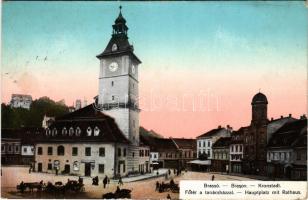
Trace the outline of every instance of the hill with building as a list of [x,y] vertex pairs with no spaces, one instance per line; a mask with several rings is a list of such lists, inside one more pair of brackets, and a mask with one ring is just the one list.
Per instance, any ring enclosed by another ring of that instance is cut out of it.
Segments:
[[30,108],[28,109],[20,107],[14,107],[5,104],[1,104],[1,123],[3,128],[8,128],[31,127],[41,127],[43,119],[45,115],[49,116],[53,116],[55,117],[63,115],[69,112],[67,105],[60,104],[51,99],[47,97],[42,97],[33,101],[32,102]]

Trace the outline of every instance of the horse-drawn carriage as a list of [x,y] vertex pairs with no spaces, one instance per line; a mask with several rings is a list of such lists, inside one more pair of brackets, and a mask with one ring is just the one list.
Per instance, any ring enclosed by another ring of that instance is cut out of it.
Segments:
[[18,187],[16,187],[18,191],[22,192],[22,193],[28,189],[31,192],[33,192],[35,188],[38,191],[42,191],[43,189],[43,185],[42,181],[40,182],[28,182],[24,183],[23,181],[18,185],[16,186]]
[[156,185],[156,190],[157,190],[161,193],[163,192],[170,191],[174,193],[179,193],[179,188],[178,184],[175,184],[173,180],[173,179],[169,182],[171,183],[166,183],[162,182],[162,183],[157,182]]
[[102,198],[105,199],[123,199],[127,198],[130,199],[131,197],[131,190],[127,189],[120,189],[118,186],[117,189],[114,193],[110,192],[103,195]]
[[84,192],[85,190],[84,184],[81,182],[80,182],[73,180],[67,180],[69,181],[65,184],[64,184],[60,181],[54,183],[56,184],[53,184],[50,182],[47,183],[47,185],[42,182],[44,181],[38,182],[26,183],[22,182],[18,185],[17,186],[17,190],[23,192],[28,189],[29,189],[32,193],[35,188],[38,191],[42,191],[50,193],[63,194],[66,192],[72,191],[73,192]]

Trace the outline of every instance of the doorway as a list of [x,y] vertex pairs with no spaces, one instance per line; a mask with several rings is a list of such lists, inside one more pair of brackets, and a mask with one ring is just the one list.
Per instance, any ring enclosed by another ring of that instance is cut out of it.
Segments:
[[70,165],[66,164],[65,167],[64,171],[65,169],[65,173],[70,173]]
[[91,176],[91,163],[85,163],[85,176]]
[[38,163],[38,172],[42,172],[42,163]]

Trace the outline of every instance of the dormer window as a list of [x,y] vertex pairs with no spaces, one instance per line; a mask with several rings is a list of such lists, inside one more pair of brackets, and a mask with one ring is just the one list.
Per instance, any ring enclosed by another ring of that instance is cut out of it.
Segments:
[[94,136],[98,136],[100,132],[100,129],[96,126],[94,129]]
[[91,136],[92,135],[92,131],[91,127],[88,127],[87,130],[87,136]]
[[62,135],[65,136],[67,135],[67,130],[65,126],[62,130]]
[[117,44],[114,43],[112,46],[112,51],[117,51],[118,47]]
[[55,127],[52,131],[52,136],[58,135],[57,134],[57,129]]
[[46,135],[48,135],[46,136],[51,135],[51,131],[48,127],[46,130]]
[[72,136],[74,134],[74,130],[72,126],[69,130],[69,136]]
[[76,129],[76,136],[80,136],[81,134],[81,130],[78,126]]

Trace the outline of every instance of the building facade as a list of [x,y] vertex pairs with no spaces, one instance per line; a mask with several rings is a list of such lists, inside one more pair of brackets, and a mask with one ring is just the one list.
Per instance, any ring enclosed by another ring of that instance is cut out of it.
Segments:
[[19,135],[19,131],[15,129],[1,129],[1,161],[2,165],[17,165],[21,164],[21,139]]
[[267,171],[267,175],[272,178],[301,180],[306,180],[307,174],[306,169],[307,171],[307,123],[306,119],[301,119],[299,120],[293,120],[290,122],[284,124],[283,126],[273,133],[273,137],[271,138],[267,147],[267,164],[268,162]]
[[188,167],[187,164],[190,160],[196,159],[196,145],[195,147],[196,142],[194,139],[174,138],[164,138],[148,137],[142,136],[141,139],[143,143],[147,144],[150,148],[150,160],[152,169],[162,168],[183,169]]
[[212,148],[213,150],[213,157],[212,162],[211,171],[222,172],[229,172],[230,166],[229,159],[230,161],[230,147],[231,137],[223,137],[221,138],[220,138],[214,143]]
[[32,101],[32,96],[23,94],[12,94],[11,100],[10,102],[10,106],[14,108],[21,108],[30,109],[30,108]]
[[108,175],[109,177],[124,176],[128,175],[129,171],[127,165],[128,161],[128,146],[129,142],[119,129],[114,120],[114,119],[104,114],[99,111],[95,110],[94,105],[90,105],[76,111],[57,118],[54,123],[45,130],[44,135],[36,144],[35,159],[35,169],[39,172],[57,173],[70,174],[84,176],[103,176]]
[[244,151],[244,132],[247,131],[247,127],[241,127],[240,129],[231,133],[231,138],[229,150],[230,154],[230,172],[235,173],[242,173],[242,162]]
[[213,159],[213,155],[212,146],[219,138],[224,137],[230,137],[231,132],[231,128],[229,126],[226,128],[219,126],[218,127],[218,128],[205,133],[197,137],[197,157],[199,158],[201,154],[205,154],[208,160],[209,159]]

